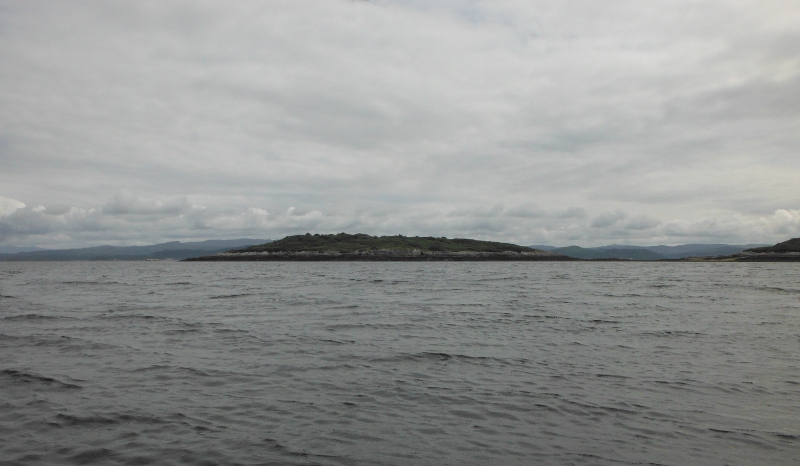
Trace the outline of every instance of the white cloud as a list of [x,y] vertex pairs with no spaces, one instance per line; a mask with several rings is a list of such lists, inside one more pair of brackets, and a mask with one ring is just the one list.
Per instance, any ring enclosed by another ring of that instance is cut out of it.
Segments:
[[767,217],[760,219],[760,224],[764,227],[766,234],[774,234],[783,235],[791,237],[796,237],[800,236],[800,209],[796,210],[792,209],[777,209],[772,217]]
[[25,203],[13,199],[0,196],[0,216],[2,216],[10,214],[21,208],[25,207]]

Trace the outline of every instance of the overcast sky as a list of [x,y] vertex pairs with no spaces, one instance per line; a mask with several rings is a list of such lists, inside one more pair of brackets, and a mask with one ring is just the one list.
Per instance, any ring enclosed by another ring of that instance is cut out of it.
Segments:
[[66,247],[248,237],[277,239],[288,234],[349,232],[479,238],[527,244],[563,245],[725,243],[772,243],[800,235],[800,3],[795,0],[484,0],[336,0],[67,2],[0,0],[0,245]]

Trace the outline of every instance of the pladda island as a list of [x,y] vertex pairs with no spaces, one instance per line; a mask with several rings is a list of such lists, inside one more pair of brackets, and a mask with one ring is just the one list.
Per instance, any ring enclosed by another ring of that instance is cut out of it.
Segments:
[[449,239],[442,237],[371,236],[366,234],[314,234],[289,236],[277,241],[212,255],[186,259],[188,261],[570,261],[579,260],[556,253],[540,250],[514,244],[466,239]]

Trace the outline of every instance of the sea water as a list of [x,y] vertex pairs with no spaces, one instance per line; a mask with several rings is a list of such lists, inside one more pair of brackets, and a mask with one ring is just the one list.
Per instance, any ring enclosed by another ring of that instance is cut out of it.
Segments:
[[237,464],[310,465],[614,465],[623,464],[700,465],[800,465],[800,264],[603,262],[599,263],[353,263],[0,262],[0,464],[220,465]]

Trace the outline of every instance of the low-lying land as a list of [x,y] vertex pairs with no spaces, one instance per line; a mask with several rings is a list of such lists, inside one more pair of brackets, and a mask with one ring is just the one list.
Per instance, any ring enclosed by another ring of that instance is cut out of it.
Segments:
[[379,237],[362,234],[349,234],[342,233],[334,235],[299,235],[291,236],[269,243],[213,255],[187,259],[191,261],[565,261],[578,260],[560,254],[512,244],[468,239],[454,239],[427,237],[383,236]]
[[683,259],[684,261],[701,262],[800,262],[800,238],[795,238],[779,243],[773,246],[761,247],[748,249],[740,253],[727,256],[705,257],[692,257]]
[[125,247],[111,246],[101,246],[84,248],[53,250],[36,249],[0,254],[0,261],[107,261],[180,260],[188,258],[228,251],[232,249],[263,243],[269,240],[259,239],[236,239],[234,240],[211,240],[196,242],[182,242],[176,241],[146,246],[129,246]]

